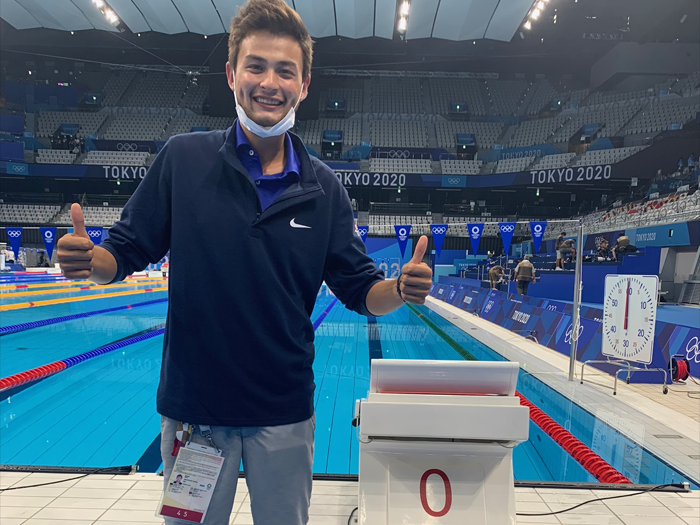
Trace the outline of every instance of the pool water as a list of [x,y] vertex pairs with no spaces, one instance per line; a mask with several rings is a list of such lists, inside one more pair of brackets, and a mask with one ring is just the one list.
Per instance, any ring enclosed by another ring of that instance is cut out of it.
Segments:
[[[159,445],[160,417],[154,409],[160,370],[163,336],[157,335],[83,362],[37,382],[0,393],[0,464],[73,467],[106,467],[138,464],[141,471],[156,471],[160,466]],[[364,317],[347,310],[337,301],[316,329],[315,382],[316,432],[314,474],[357,474],[359,449],[352,423],[355,400],[366,396],[369,386],[370,360],[379,358],[463,360],[453,343],[480,360],[503,360],[502,357],[427,308],[413,311],[406,307],[382,318]],[[0,308],[41,298],[55,300],[55,304],[7,310],[0,313],[0,327],[110,309],[116,310],[0,336],[0,378],[67,358],[116,342],[162,328],[167,312],[167,291],[144,292],[164,283],[126,282],[117,287],[81,290],[67,282],[46,283],[45,277],[36,289],[29,278],[29,288],[12,290],[8,282],[0,282]],[[554,391],[533,376],[521,371],[517,390],[634,482],[656,484],[682,481],[686,478],[631,440],[624,437],[605,423],[615,417],[610,414],[590,414]],[[583,467],[531,421],[530,440],[514,449],[514,473],[517,480],[544,481],[596,481]],[[322,289],[311,317],[315,321],[335,298]],[[115,297],[93,298],[115,291],[129,293]],[[438,332],[417,316],[417,311],[438,328]],[[41,290],[35,297],[14,295]],[[439,332],[449,335],[452,346]]]

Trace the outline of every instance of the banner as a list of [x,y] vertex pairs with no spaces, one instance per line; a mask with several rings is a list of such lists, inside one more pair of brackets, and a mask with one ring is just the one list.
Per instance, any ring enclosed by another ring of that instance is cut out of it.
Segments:
[[499,231],[500,231],[504,247],[504,254],[508,255],[516,224],[515,222],[499,222]]
[[14,253],[16,263],[18,259],[23,228],[19,227],[7,227],[6,230],[12,250]]
[[448,224],[431,224],[431,232],[433,236],[434,240],[436,253],[436,257],[440,256],[441,251],[448,226]]
[[468,226],[469,236],[474,255],[478,255],[478,249],[481,236],[482,236],[484,225],[483,223],[469,223]]
[[399,246],[402,260],[404,257],[406,248],[411,229],[411,225],[395,225],[395,230]]
[[51,260],[55,242],[57,228],[53,227],[41,227],[40,229],[41,235],[45,245],[49,261]]
[[103,231],[103,228],[99,227],[86,227],[86,231],[90,239],[94,245],[98,245],[101,243]]
[[540,249],[542,240],[546,229],[547,221],[530,221],[530,227],[532,235],[535,255],[539,254]]
[[357,227],[358,233],[360,236],[364,244],[365,243],[366,245],[366,239],[368,234],[369,226],[365,225],[363,226],[359,226]]

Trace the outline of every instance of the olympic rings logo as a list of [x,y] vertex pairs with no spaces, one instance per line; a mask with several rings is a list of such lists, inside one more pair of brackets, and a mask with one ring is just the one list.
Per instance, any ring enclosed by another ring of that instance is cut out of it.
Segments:
[[102,232],[98,229],[99,230],[92,230],[88,231],[88,233],[89,237],[93,237],[95,238],[100,237],[102,236]]
[[14,166],[13,164],[13,171],[17,173],[22,173],[26,172],[26,168],[27,169],[25,165],[19,165],[15,164]]
[[686,356],[689,361],[695,361],[696,363],[700,363],[700,353],[699,342],[698,337],[694,337],[689,340],[686,346]]
[[431,227],[432,233],[435,235],[441,235],[445,233],[446,233],[447,227]]
[[368,234],[368,228],[366,227],[364,228],[358,228],[358,232],[359,232],[361,236],[364,236]]
[[119,151],[127,151],[125,152],[133,151],[133,152],[137,151],[138,147],[136,143],[118,143],[115,148]]
[[44,238],[46,242],[53,242],[53,233],[50,231],[46,231],[44,234]]
[[410,151],[406,150],[391,150],[387,153],[389,158],[404,159],[408,159],[411,155]]
[[500,230],[502,233],[506,233],[513,232],[515,228],[515,226],[513,225],[499,225]]
[[458,178],[448,178],[448,183],[454,185],[455,185],[460,183],[460,179]]
[[575,334],[574,335],[574,330],[573,325],[569,325],[566,331],[565,338],[565,343],[569,343],[573,341],[577,341],[580,337],[584,331],[584,327],[579,324]]
[[22,233],[21,230],[7,230],[7,233],[8,237],[15,238],[16,238],[20,237]]

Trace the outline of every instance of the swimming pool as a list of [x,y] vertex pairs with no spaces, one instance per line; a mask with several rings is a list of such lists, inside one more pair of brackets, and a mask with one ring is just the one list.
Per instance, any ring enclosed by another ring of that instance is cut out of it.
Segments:
[[[155,398],[161,362],[162,328],[168,307],[163,282],[125,282],[120,288],[106,287],[97,290],[66,282],[47,283],[43,277],[40,287],[29,278],[29,288],[11,289],[16,283],[0,282],[0,309],[42,300],[56,302],[39,307],[23,307],[1,312],[0,329],[40,320],[60,318],[55,323],[0,336],[0,377],[4,377],[117,343],[124,347],[88,359],[47,378],[0,394],[0,464],[96,468],[139,464],[141,471],[156,471],[160,465],[159,446],[160,417],[155,411]],[[479,360],[503,360],[502,357],[427,308],[403,309],[382,318],[367,318],[346,310],[322,289],[311,317],[315,320],[329,310],[316,329],[316,357],[313,367],[316,380],[315,402],[317,422],[314,467],[315,474],[357,474],[359,449],[351,423],[355,399],[365,397],[369,386],[370,360],[382,358],[460,360],[466,351]],[[517,390],[633,482],[650,484],[691,481],[637,444],[614,431],[610,426],[554,391],[533,376],[521,371]],[[531,421],[530,440],[514,450],[514,473],[517,480],[578,482],[596,479],[545,433]],[[23,292],[41,292],[30,296],[13,295]]]

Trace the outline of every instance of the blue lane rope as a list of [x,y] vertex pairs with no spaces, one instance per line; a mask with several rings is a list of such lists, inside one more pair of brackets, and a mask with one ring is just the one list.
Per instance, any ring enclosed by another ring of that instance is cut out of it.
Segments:
[[59,361],[62,362],[69,368],[84,361],[134,344],[160,335],[163,335],[165,330],[165,325],[161,324],[153,328],[148,332],[97,348],[97,349],[62,360]]
[[168,301],[168,298],[162,298],[133,304],[93,311],[46,319],[2,327],[0,327],[0,336],[7,335],[32,329],[64,322],[122,310],[132,308],[151,305]]
[[338,300],[337,298],[334,298],[332,302],[330,304],[320,315],[313,323],[313,330],[316,331],[318,327],[323,321]]

